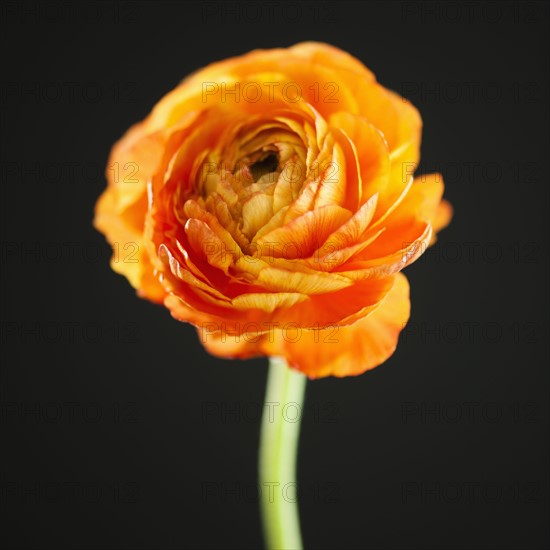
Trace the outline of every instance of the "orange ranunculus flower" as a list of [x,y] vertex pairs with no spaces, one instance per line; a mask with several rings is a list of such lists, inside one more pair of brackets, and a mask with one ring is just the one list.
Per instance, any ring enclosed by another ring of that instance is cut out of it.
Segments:
[[137,262],[112,261],[113,269],[126,276],[142,297],[165,304],[175,318],[195,325],[207,350],[221,357],[284,356],[291,366],[312,377],[357,375],[384,362],[393,352],[410,311],[408,282],[400,271],[419,256],[433,239],[433,233],[448,223],[452,214],[449,204],[441,200],[444,185],[438,175],[412,179],[420,156],[421,118],[413,106],[379,84],[363,64],[345,52],[326,44],[307,42],[285,49],[259,50],[209,66],[191,75],[158,103],[144,121],[132,127],[113,148],[107,170],[109,184],[96,205],[95,225],[111,243],[137,243]]

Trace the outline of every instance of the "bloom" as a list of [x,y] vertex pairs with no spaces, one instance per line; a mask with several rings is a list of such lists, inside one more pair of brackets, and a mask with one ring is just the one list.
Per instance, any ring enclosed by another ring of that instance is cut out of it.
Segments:
[[409,288],[402,269],[417,258],[451,217],[450,204],[442,200],[443,184],[439,175],[412,178],[419,159],[421,120],[414,106],[380,85],[362,62],[328,44],[305,42],[287,49],[259,50],[211,65],[191,75],[155,106],[146,119],[132,127],[112,149],[107,171],[108,186],[96,204],[95,225],[111,243],[136,243],[136,263],[112,260],[112,269],[126,276],[142,297],[165,304],[175,318],[195,325],[207,350],[221,357],[284,356],[291,366],[312,377],[357,375],[380,364],[394,352],[400,331],[409,318]]

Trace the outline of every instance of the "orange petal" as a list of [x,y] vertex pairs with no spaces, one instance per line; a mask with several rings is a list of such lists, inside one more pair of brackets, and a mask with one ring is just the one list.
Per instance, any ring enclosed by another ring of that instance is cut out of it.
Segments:
[[357,59],[348,53],[338,48],[326,43],[311,41],[307,41],[295,45],[289,48],[289,52],[293,53],[319,64],[341,71],[343,69],[356,74],[360,74],[369,81],[374,81],[374,76],[370,70],[362,63]]
[[299,257],[308,257],[325,241],[327,237],[348,220],[351,216],[351,212],[336,205],[327,205],[305,213],[292,221],[287,225],[275,229],[257,239],[255,243],[263,249],[272,249],[274,256],[292,259]]
[[433,226],[441,201],[444,190],[443,180],[441,174],[429,174],[419,176],[414,179],[413,185],[407,197],[403,203],[410,212],[415,214],[417,219],[427,221]]
[[244,258],[237,262],[236,268],[247,269],[249,273],[255,273],[255,278],[254,283],[259,286],[267,290],[275,292],[299,292],[307,295],[324,294],[337,291],[347,287],[353,284],[351,280],[341,275],[318,272],[313,270],[306,272],[303,267],[300,270],[296,269],[292,269],[292,265],[287,269],[269,265],[263,261],[260,263],[252,263]]
[[353,280],[357,280],[377,278],[384,278],[400,271],[420,257],[426,250],[433,234],[432,228],[429,223],[418,223],[413,225],[405,225],[398,227],[393,231],[382,232],[373,242],[373,244],[360,251],[347,262],[339,266],[335,271]]
[[[433,174],[415,178],[411,186],[402,193],[398,201],[380,219],[373,223],[370,232],[379,227],[385,227],[384,233],[369,246],[358,253],[337,271],[346,272],[356,269],[361,270],[369,267],[386,265],[388,269],[383,269],[378,276],[388,276],[390,272],[396,268],[398,263],[402,262],[400,270],[420,256],[433,241],[433,223],[441,228],[444,223],[449,221],[452,211],[449,204],[441,202],[444,186],[441,176],[437,174]],[[361,276],[360,271],[356,275]]]
[[447,226],[450,222],[452,218],[453,214],[453,207],[447,200],[443,199],[438,206],[435,214],[432,219],[432,223],[434,230],[434,232],[438,232]]
[[[389,182],[390,158],[387,143],[379,131],[363,117],[344,112],[338,112],[332,115],[329,122],[331,126],[339,129],[348,143],[346,149],[351,148],[346,160],[349,165],[353,163],[357,165],[357,171],[359,175],[359,189],[357,195],[357,203],[353,205],[353,210],[377,193],[385,195]],[[353,183],[348,182],[349,193],[354,194]]]
[[267,337],[263,339],[262,350],[272,355],[283,355],[292,367],[305,373],[311,378],[319,378],[329,376],[341,377],[360,374],[379,365],[388,359],[396,348],[399,335],[408,320],[410,312],[409,287],[406,277],[402,274],[397,274],[392,288],[380,305],[372,313],[351,325],[343,327],[333,326],[323,330],[303,331],[298,335],[297,331],[286,335],[284,331],[277,332],[273,342],[266,341]]
[[107,240],[113,247],[113,254],[110,265],[114,271],[126,277],[130,283],[138,292],[141,297],[160,303],[164,300],[166,292],[154,274],[154,270],[148,253],[144,244],[143,232],[137,231],[133,223],[127,223],[123,216],[119,213],[115,194],[112,188],[108,188],[103,193],[97,203],[95,209],[94,226],[105,235]]
[[200,261],[206,262],[227,274],[229,266],[233,263],[233,256],[224,243],[214,231],[204,222],[195,218],[189,218],[184,227],[185,233],[192,248]]
[[321,249],[325,248],[328,244],[337,249],[345,248],[357,244],[369,225],[374,215],[376,209],[378,198],[378,194],[376,194],[367,201],[360,208],[351,218],[334,232],[328,236]]

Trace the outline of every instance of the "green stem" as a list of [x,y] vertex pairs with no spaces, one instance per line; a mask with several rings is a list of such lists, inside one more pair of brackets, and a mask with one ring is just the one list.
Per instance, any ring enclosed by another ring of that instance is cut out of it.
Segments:
[[302,545],[297,497],[296,474],[296,460],[306,381],[306,376],[289,368],[285,360],[278,357],[271,357],[270,362],[260,436],[259,477],[261,496],[261,510],[266,546],[269,550],[302,550]]

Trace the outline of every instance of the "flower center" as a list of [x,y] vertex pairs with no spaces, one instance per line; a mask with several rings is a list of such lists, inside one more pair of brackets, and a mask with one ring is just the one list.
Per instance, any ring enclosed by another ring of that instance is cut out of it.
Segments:
[[276,172],[279,165],[279,160],[278,155],[274,152],[269,151],[265,153],[255,162],[249,168],[252,175],[254,181],[258,181],[262,176]]
[[247,250],[259,231],[277,227],[283,218],[284,211],[298,196],[306,175],[306,160],[308,152],[300,135],[280,124],[272,128],[270,127],[251,132],[249,128],[242,130],[226,149],[215,150],[204,157],[197,169],[194,189],[195,195],[200,205],[216,217],[222,226],[228,231],[243,250]]

